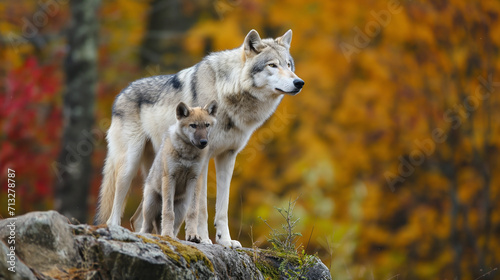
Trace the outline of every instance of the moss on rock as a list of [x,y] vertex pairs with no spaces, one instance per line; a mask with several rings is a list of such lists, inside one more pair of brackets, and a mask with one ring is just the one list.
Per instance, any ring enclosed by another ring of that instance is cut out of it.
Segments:
[[[199,250],[193,246],[186,245],[179,242],[170,237],[151,234],[155,238],[148,238],[142,235],[136,235],[140,238],[145,242],[155,244],[159,246],[166,256],[167,256],[174,260],[180,264],[180,259],[181,257],[185,260],[187,264],[194,263],[201,261],[210,269],[210,271],[214,272],[214,268],[212,262]],[[172,247],[176,249],[174,251]]]

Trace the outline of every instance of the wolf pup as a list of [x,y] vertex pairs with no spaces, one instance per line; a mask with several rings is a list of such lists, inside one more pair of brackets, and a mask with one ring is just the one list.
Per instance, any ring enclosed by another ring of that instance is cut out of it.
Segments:
[[[143,223],[141,232],[150,234],[161,207],[161,235],[176,237],[191,201],[195,203],[190,207],[197,207],[197,201],[199,197],[199,190],[195,190],[202,167],[208,160],[208,151],[207,147],[210,131],[216,121],[217,102],[213,101],[203,108],[190,108],[182,102],[177,105],[176,112],[177,123],[170,127],[156,156],[145,183],[143,203]],[[186,235],[188,241],[201,242],[197,232],[197,225],[187,224]]]
[[[116,97],[113,107],[111,125],[107,134],[108,152],[105,163],[96,222],[120,225],[126,197],[132,180],[136,175],[139,165],[147,173],[152,163],[154,152],[159,150],[162,142],[162,135],[175,121],[174,115],[175,107],[181,101],[192,107],[199,106],[215,99],[218,103],[217,123],[212,129],[208,156],[215,159],[217,190],[215,219],[216,235],[216,242],[227,247],[241,247],[239,242],[231,239],[228,224],[228,210],[230,183],[237,154],[244,148],[253,132],[271,116],[285,95],[295,95],[301,91],[305,82],[294,73],[295,65],[289,51],[292,38],[292,30],[287,31],[283,36],[273,39],[261,39],[257,31],[251,30],[246,36],[241,46],[235,49],[212,53],[194,66],[183,70],[175,74],[150,77],[134,81]],[[201,197],[198,207],[191,207],[186,217],[186,223],[196,223],[203,243],[210,243],[208,228],[207,197],[206,199],[208,166],[208,161],[202,168],[202,174],[198,183],[201,187]],[[190,211],[198,210],[198,215],[190,215]],[[197,216],[198,220],[190,220],[190,216]],[[142,218],[140,213],[134,216]]]

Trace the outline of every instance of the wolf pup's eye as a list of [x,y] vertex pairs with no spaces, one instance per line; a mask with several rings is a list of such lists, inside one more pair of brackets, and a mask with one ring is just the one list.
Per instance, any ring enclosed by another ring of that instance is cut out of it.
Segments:
[[189,126],[192,128],[197,128],[197,125],[195,124],[190,124]]
[[210,125],[211,124],[207,123],[204,125],[208,128]]
[[268,66],[272,68],[277,68],[277,65],[274,63],[269,63]]
[[291,68],[291,63],[289,61],[287,64],[288,69],[289,68]]

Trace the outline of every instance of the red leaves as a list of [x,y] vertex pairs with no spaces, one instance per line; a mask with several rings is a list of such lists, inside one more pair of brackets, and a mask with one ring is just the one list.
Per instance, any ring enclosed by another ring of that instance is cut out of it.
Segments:
[[22,199],[24,207],[32,207],[33,203],[43,202],[50,193],[53,183],[53,173],[50,165],[56,160],[59,150],[60,135],[62,123],[61,119],[60,92],[62,83],[56,61],[49,65],[40,65],[35,56],[29,56],[21,67],[10,70],[7,74],[6,94],[0,95],[0,103],[3,107],[0,112],[2,131],[1,130],[0,159],[2,172],[8,168],[15,169],[17,176],[17,186],[20,192],[24,192]]

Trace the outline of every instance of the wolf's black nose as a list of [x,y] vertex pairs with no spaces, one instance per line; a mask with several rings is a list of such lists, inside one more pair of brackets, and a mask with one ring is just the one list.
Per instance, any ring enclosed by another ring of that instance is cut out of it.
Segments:
[[206,146],[208,144],[208,140],[204,139],[201,139],[200,142],[201,147],[202,146]]
[[303,80],[299,79],[295,79],[293,82],[295,87],[299,89],[301,89],[304,85],[305,84]]

